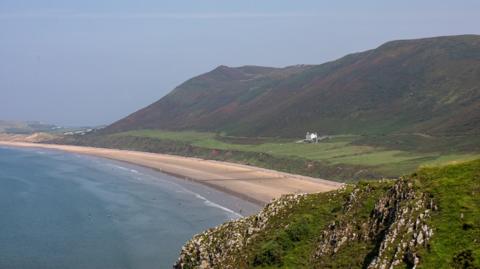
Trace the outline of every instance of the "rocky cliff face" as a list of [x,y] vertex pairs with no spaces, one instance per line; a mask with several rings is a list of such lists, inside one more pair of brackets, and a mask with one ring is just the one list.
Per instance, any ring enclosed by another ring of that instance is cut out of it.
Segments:
[[[347,217],[348,221],[342,220],[337,220],[328,225],[321,237],[315,256],[317,260],[322,260],[324,256],[330,256],[342,250],[342,247],[356,241],[363,241],[370,242],[374,247],[370,253],[367,268],[392,268],[401,264],[414,268],[420,260],[416,253],[419,248],[426,247],[429,240],[433,234],[433,229],[427,225],[431,210],[436,207],[432,199],[414,189],[412,181],[401,179],[382,197],[376,203],[367,222],[359,223],[355,219]],[[369,190],[357,188],[352,191],[348,200],[343,208],[345,215],[349,215],[351,210],[358,204],[358,199],[362,199],[362,195],[368,194]]]
[[[415,268],[421,261],[418,250],[426,247],[434,232],[429,223],[431,212],[437,208],[433,199],[415,187],[414,181],[407,179],[400,179],[394,182],[389,181],[361,184],[355,187],[349,187],[324,195],[325,204],[331,203],[333,214],[322,219],[332,219],[324,225],[318,225],[316,233],[311,225],[297,226],[308,230],[308,239],[311,243],[305,247],[310,250],[302,254],[309,260],[305,263],[317,268],[331,267],[346,255],[360,255],[360,263],[351,267],[376,268],[391,268],[400,267]],[[283,266],[283,261],[279,258],[297,245],[301,244],[302,229],[294,229],[294,236],[284,237],[291,240],[293,246],[279,235],[286,229],[288,235],[292,234],[288,229],[292,226],[285,218],[298,219],[295,212],[296,207],[304,208],[306,204],[314,202],[309,195],[289,195],[272,202],[261,212],[257,215],[224,224],[197,235],[182,248],[181,254],[174,268],[247,268],[265,265]],[[280,247],[270,249],[268,244],[274,245],[277,240]],[[267,244],[259,245],[259,241],[268,241]],[[341,206],[335,207],[335,202]],[[274,236],[268,237],[268,232]],[[266,238],[275,238],[270,241]],[[356,247],[360,250],[354,252]],[[301,240],[295,240],[298,236]]]
[[480,269],[480,160],[439,167],[424,167],[411,176],[397,180],[363,181],[329,193],[285,196],[273,202],[257,215],[227,223],[198,235],[185,245],[174,268],[363,268],[469,268]]
[[248,248],[258,235],[263,232],[268,225],[269,219],[293,207],[300,202],[305,195],[296,194],[298,195],[287,195],[267,205],[259,214],[249,217],[226,223],[197,235],[192,239],[182,248],[180,256],[174,267],[175,269],[198,268],[238,268],[237,266],[244,263],[249,257],[241,253]]

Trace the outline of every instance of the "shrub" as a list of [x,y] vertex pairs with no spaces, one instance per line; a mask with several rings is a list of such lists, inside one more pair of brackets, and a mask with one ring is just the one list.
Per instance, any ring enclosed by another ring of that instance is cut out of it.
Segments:
[[296,242],[300,241],[305,238],[307,238],[310,233],[310,229],[309,222],[307,217],[302,217],[301,219],[289,225],[289,226],[286,230],[286,232],[288,236],[291,241]]
[[261,247],[260,253],[256,254],[254,258],[254,266],[269,265],[275,265],[279,266],[283,264],[282,260],[283,252],[284,252],[282,246],[275,241],[272,240],[267,242]]
[[479,269],[479,267],[475,266],[474,263],[474,257],[472,251],[473,250],[464,250],[453,257],[452,267],[454,268],[463,269]]

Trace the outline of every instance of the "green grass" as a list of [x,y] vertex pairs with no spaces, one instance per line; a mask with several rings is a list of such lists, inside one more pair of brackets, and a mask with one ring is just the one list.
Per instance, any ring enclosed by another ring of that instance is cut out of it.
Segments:
[[[309,268],[310,256],[315,247],[315,240],[320,234],[325,226],[336,217],[331,213],[342,206],[343,199],[332,199],[331,195],[321,195],[310,195],[286,214],[279,215],[269,220],[269,226],[266,233],[257,238],[250,250],[249,256],[253,258],[249,267],[266,268]],[[344,194],[346,198],[351,189]],[[296,234],[300,236],[291,236],[291,234]]]
[[220,136],[213,133],[190,131],[181,131],[177,132],[154,130],[140,130],[114,134],[114,136],[126,136],[143,137],[187,143],[201,148],[238,151],[262,153],[266,153],[276,157],[298,158],[307,160],[320,161],[333,165],[353,165],[369,167],[373,170],[386,176],[396,176],[413,172],[417,167],[427,165],[439,165],[458,160],[462,161],[480,158],[480,154],[470,153],[444,152],[419,152],[411,150],[403,150],[359,144],[356,142],[366,140],[364,136],[347,135],[335,136],[316,144],[309,144],[297,143],[283,139],[238,139]]
[[134,130],[136,131],[131,131],[114,134],[114,136],[128,136],[145,137],[165,140],[169,140],[187,142],[194,142],[206,140],[215,136],[215,134],[213,133],[190,131],[174,132],[170,131],[146,130]]
[[[473,161],[438,167],[430,167],[422,168],[411,177],[420,192],[432,197],[438,206],[437,210],[432,212],[429,226],[433,228],[434,234],[427,247],[420,250],[421,263],[419,268],[480,268],[480,160]],[[376,202],[392,185],[395,181],[385,181],[377,182],[368,181],[357,183],[361,190],[357,203],[353,207],[353,212],[347,213],[336,210],[342,206],[351,190],[350,186],[342,196],[333,197],[332,193],[310,195],[286,214],[278,216],[271,221],[270,232],[256,239],[257,243],[252,247],[253,257],[264,257],[250,267],[267,268],[308,268],[317,267],[312,265],[311,255],[317,245],[315,240],[332,220],[347,223],[363,223],[367,221]],[[320,268],[362,268],[364,264],[364,259],[373,248],[372,242],[364,242],[360,240],[349,243],[339,252],[333,256],[324,256],[314,262],[320,262]],[[301,236],[291,236],[292,232]]]
[[450,155],[445,155],[439,156],[435,159],[424,163],[425,166],[435,166],[448,164],[453,163],[471,161],[479,158],[479,154],[448,154]]
[[[254,258],[249,267],[250,268],[312,268],[312,255],[318,245],[318,239],[327,225],[334,220],[348,223],[354,219],[360,223],[367,221],[378,198],[393,185],[394,181],[386,181],[382,182],[360,182],[361,189],[369,189],[369,192],[363,192],[350,213],[346,213],[341,210],[343,206],[353,188],[349,187],[342,193],[314,194],[308,196],[284,215],[279,215],[269,220],[268,232],[256,238],[256,243],[251,246],[251,252],[249,256]],[[327,268],[352,268],[362,267],[364,257],[374,247],[368,242],[359,242],[349,245],[347,250],[340,253],[334,258],[329,256],[321,259],[324,266],[328,264]]]
[[[425,167],[410,175],[398,180],[361,181],[347,185],[344,189],[323,193],[310,194],[292,199],[280,199],[276,205],[267,207],[264,212],[275,212],[275,214],[261,214],[262,218],[254,216],[214,229],[208,237],[203,237],[201,242],[216,242],[205,246],[214,254],[219,253],[225,248],[231,257],[224,260],[224,264],[216,264],[216,268],[367,268],[376,256],[390,262],[400,262],[393,268],[411,268],[411,260],[407,258],[410,250],[419,258],[418,268],[463,268],[476,269],[480,268],[480,159],[439,167]],[[424,224],[433,230],[433,235],[424,243],[416,244],[415,235],[423,230]],[[231,249],[232,235],[248,243],[236,245]],[[248,230],[257,226],[259,220],[266,225],[252,234]],[[186,257],[185,261],[202,261],[196,258],[197,251],[190,251],[191,258]],[[404,244],[411,247],[402,250],[397,257],[398,247]],[[384,244],[388,247],[380,251],[379,247]],[[339,239],[344,242],[340,245],[336,245]]]
[[460,266],[459,262],[454,261],[455,257],[471,253],[472,258],[476,261],[469,261],[480,269],[480,160],[475,161],[445,166],[439,168],[435,167],[423,168],[417,173],[416,180],[422,185],[422,189],[433,196],[438,204],[439,210],[433,213],[432,217],[431,224],[435,228],[433,237],[428,250],[424,251],[425,260],[421,268],[476,268],[470,267]]

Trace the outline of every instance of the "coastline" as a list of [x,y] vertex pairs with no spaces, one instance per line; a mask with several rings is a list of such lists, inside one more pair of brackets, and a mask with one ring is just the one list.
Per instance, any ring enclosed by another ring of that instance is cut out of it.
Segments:
[[79,154],[95,156],[123,162],[147,168],[180,178],[196,182],[225,193],[255,204],[261,206],[284,194],[295,193],[306,193],[325,192],[337,189],[345,184],[332,181],[285,173],[251,166],[189,157],[185,157],[163,154],[134,151],[113,149],[35,143],[0,141],[0,146],[49,149]]
[[[243,217],[258,213],[262,208],[262,206],[222,191],[210,187],[192,180],[186,180],[180,177],[167,174],[151,168],[113,159],[109,159],[102,157],[64,152],[68,154],[74,154],[77,156],[95,160],[96,158],[103,163],[107,162],[111,165],[122,170],[130,172],[136,176],[141,175],[144,179],[149,177],[148,181],[153,184],[162,184],[166,182],[170,184],[177,185],[180,190],[186,192],[190,193],[195,196],[209,206],[218,208],[228,213],[234,219],[238,217]],[[64,151],[45,149],[49,151],[62,152]],[[27,149],[36,150],[33,148],[29,148]]]
[[[2,175],[1,195],[2,231],[0,268],[22,268],[26,267],[69,268],[75,263],[75,268],[170,268],[177,259],[182,246],[195,234],[226,222],[258,213],[259,207],[238,198],[197,183],[174,177],[135,165],[94,156],[71,153],[57,150],[0,146],[0,164]],[[25,253],[30,259],[19,259],[18,253]],[[36,261],[37,266],[31,264],[32,259]],[[84,258],[80,263],[78,257]]]

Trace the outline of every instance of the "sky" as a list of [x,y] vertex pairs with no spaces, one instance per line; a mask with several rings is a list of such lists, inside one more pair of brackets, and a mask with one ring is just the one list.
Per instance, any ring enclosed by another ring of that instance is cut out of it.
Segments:
[[298,64],[318,64],[337,59],[347,54],[374,48],[387,41],[445,35],[480,34],[480,0],[464,0],[345,1],[301,0],[123,0],[0,0],[0,120],[34,120],[68,126],[91,126],[111,123],[157,100],[189,78],[209,71],[220,65],[234,66],[255,65],[280,67]]

